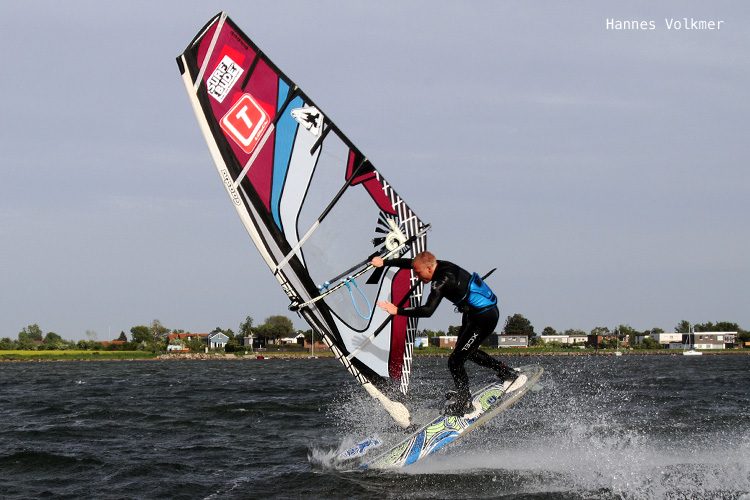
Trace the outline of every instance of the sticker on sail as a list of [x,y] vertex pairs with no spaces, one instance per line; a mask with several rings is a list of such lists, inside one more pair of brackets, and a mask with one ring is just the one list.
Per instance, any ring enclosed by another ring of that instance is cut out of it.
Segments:
[[208,94],[221,103],[229,93],[242,74],[243,70],[240,65],[235,62],[228,54],[224,56],[206,82]]
[[261,106],[251,95],[246,93],[240,97],[220,121],[220,125],[224,132],[238,144],[242,150],[249,154],[254,150],[266,130],[270,124],[270,118],[268,114]]
[[306,107],[302,108],[293,109],[291,113],[298,123],[299,123],[312,134],[317,137],[319,136],[322,129],[324,118],[323,114],[315,107]]

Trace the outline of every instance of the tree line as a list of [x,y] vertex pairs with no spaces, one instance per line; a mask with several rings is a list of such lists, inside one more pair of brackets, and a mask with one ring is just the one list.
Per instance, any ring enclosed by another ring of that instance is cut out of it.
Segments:
[[[169,335],[190,333],[180,329],[170,329],[164,326],[159,319],[154,319],[150,325],[140,325],[130,328],[130,338],[123,330],[114,342],[99,341],[97,332],[86,330],[86,340],[74,341],[65,339],[53,331],[44,333],[38,324],[29,325],[21,330],[15,340],[8,337],[0,338],[0,350],[125,350],[130,351],[141,350],[164,351],[170,342]],[[232,329],[215,328],[212,332],[221,332],[229,338],[229,350],[239,346],[241,337],[259,337],[267,340],[289,337],[296,333],[291,319],[281,314],[267,317],[262,325],[254,326],[254,319],[249,316],[241,323],[236,334]],[[171,341],[184,343],[193,350],[201,350],[206,344],[200,338],[191,342]],[[308,329],[304,334],[308,340],[312,338],[312,331]]]
[[[611,330],[605,326],[599,326],[594,328],[589,332],[579,329],[570,328],[559,332],[554,328],[549,326],[543,328],[539,336],[530,321],[519,313],[507,317],[501,333],[509,335],[528,335],[530,345],[540,345],[545,342],[540,336],[565,335],[573,336],[592,335],[600,335],[604,337],[613,337],[613,339],[604,342],[602,347],[607,347],[609,343],[615,344],[617,339],[621,342],[625,340],[633,347],[636,343],[636,337],[666,332],[662,329],[657,327],[641,331],[637,330],[626,324],[622,324]],[[743,330],[737,323],[729,322],[708,322],[700,324],[692,324],[685,320],[681,320],[674,328],[674,332],[679,333],[702,332],[709,332],[732,331],[737,332],[737,342],[750,342],[750,331]],[[460,326],[450,326],[447,331],[422,330],[421,335],[429,337],[446,335],[453,336],[458,334]],[[644,347],[661,347],[659,343],[651,339],[644,339]]]
[[[19,333],[16,340],[6,337],[0,339],[0,350],[104,350],[105,344],[97,339],[97,333],[90,330],[86,331],[87,340],[74,341],[65,339],[53,332],[44,333],[36,323],[23,328]],[[282,314],[267,317],[262,325],[254,326],[254,319],[249,316],[239,325],[237,334],[231,329],[216,328],[211,332],[221,332],[229,338],[228,351],[239,348],[241,337],[254,337],[269,340],[289,337],[302,332],[309,343],[313,336],[311,329],[301,332],[295,331],[292,320]],[[106,350],[146,350],[159,351],[166,350],[170,334],[189,333],[179,329],[171,330],[163,325],[158,319],[154,319],[150,325],[133,326],[130,330],[130,339],[123,330],[117,338],[117,343],[107,343]],[[612,330],[608,327],[595,327],[588,333],[579,329],[567,329],[559,333],[563,335],[598,335],[616,338],[610,342],[627,340],[631,346],[635,345],[637,336],[646,336],[650,334],[664,333],[664,329],[656,328],[639,331],[628,325],[621,324]],[[673,328],[676,333],[727,331],[737,331],[737,342],[750,342],[750,331],[743,330],[737,323],[727,322],[692,324],[683,319]],[[541,345],[544,341],[537,334],[531,322],[521,314],[515,314],[506,318],[502,333],[510,335],[529,335],[530,345]],[[460,326],[449,326],[447,331],[422,330],[419,335],[429,337],[449,335],[454,336],[458,334]],[[192,350],[200,350],[206,345],[201,339],[195,339],[185,345]],[[557,335],[559,331],[547,325],[541,332],[542,336]],[[646,347],[658,347],[657,342],[646,339],[642,345]],[[182,340],[175,342],[186,343]]]

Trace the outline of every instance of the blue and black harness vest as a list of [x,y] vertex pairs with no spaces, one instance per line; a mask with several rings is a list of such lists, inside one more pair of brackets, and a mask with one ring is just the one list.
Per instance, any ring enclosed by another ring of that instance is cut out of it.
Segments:
[[465,295],[458,301],[454,303],[457,309],[462,312],[469,312],[473,314],[480,314],[496,306],[498,301],[496,296],[477,273],[473,273],[468,285]]

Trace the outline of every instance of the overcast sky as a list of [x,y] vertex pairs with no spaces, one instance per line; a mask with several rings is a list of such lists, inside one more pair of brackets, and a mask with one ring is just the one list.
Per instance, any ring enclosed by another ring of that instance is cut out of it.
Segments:
[[[501,318],[520,312],[540,331],[548,325],[560,331],[627,324],[639,330],[659,327],[669,331],[682,319],[695,323],[731,321],[750,329],[750,175],[749,171],[750,5],[745,1],[371,1],[149,1],[103,2],[6,1],[0,25],[2,79],[0,153],[0,337],[15,337],[29,323],[78,341],[91,329],[103,341],[158,318],[167,328],[198,332],[238,327],[248,314],[259,324],[269,315],[288,314],[300,329],[307,325],[287,310],[288,301],[248,237],[218,177],[187,98],[175,60],[211,16],[223,9],[321,108],[373,162],[423,220],[433,225],[427,244],[436,255],[479,273],[498,267],[488,282],[500,297]],[[421,326],[438,330],[461,322],[448,303]],[[654,29],[607,30],[607,21],[653,21]],[[683,18],[722,22],[716,30],[685,30]],[[682,30],[666,28],[672,18],[684,25]]]

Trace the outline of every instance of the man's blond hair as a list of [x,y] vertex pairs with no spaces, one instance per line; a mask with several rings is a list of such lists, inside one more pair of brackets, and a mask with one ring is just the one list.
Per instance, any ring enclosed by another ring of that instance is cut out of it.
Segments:
[[436,265],[436,258],[431,252],[427,251],[423,251],[418,254],[414,257],[412,261],[412,265],[417,264],[424,266],[432,266]]

